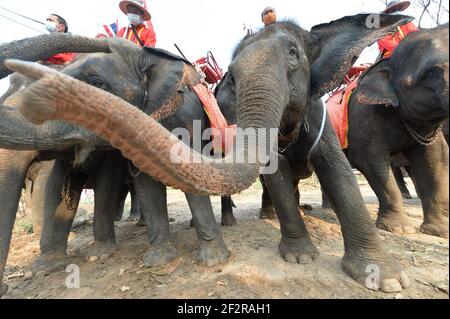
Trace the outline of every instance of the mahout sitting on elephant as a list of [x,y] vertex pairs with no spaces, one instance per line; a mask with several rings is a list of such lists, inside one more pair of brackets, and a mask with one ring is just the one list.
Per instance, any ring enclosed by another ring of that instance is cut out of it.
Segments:
[[[51,120],[65,120],[93,131],[116,147],[139,168],[162,182],[190,193],[202,195],[232,195],[250,187],[266,166],[279,159],[279,165],[275,173],[264,175],[279,215],[282,237],[279,251],[288,262],[309,262],[317,256],[317,250],[312,243],[298,209],[292,185],[293,177],[309,174],[313,165],[325,189],[330,193],[341,223],[346,248],[343,264],[344,270],[353,278],[368,288],[392,292],[408,287],[409,279],[393,258],[384,251],[376,228],[369,216],[350,166],[340,149],[329,122],[325,122],[325,131],[318,146],[308,159],[309,151],[315,142],[322,119],[322,108],[318,99],[340,82],[356,58],[364,48],[409,19],[403,16],[380,15],[380,28],[367,28],[368,15],[357,15],[314,27],[309,33],[291,22],[276,23],[243,40],[237,49],[229,69],[228,83],[221,87],[235,97],[236,122],[239,128],[249,131],[261,144],[256,145],[248,141],[240,148],[235,147],[224,159],[212,160],[196,152],[181,142],[156,121],[120,98],[61,74],[35,65],[17,61],[5,61],[6,66],[36,80],[26,91],[20,107],[21,113],[35,124]],[[268,132],[277,128],[284,137],[298,131],[298,136],[282,156],[272,151],[271,146],[279,138]],[[245,156],[260,148],[271,149],[270,161],[257,158],[253,163]],[[174,148],[196,161],[179,163],[172,159]],[[369,282],[369,269],[377,268],[379,276],[375,282]],[[236,139],[240,140],[242,133],[238,129]],[[235,158],[247,159],[236,164]],[[289,160],[292,155],[293,165]]]

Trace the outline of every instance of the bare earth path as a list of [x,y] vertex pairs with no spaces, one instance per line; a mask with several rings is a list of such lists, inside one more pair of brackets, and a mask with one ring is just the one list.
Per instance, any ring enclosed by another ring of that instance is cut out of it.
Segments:
[[[142,258],[147,248],[145,228],[138,228],[132,223],[122,221],[116,224],[118,243],[117,251],[109,259],[87,262],[83,257],[92,242],[92,222],[88,221],[73,231],[69,246],[70,262],[80,267],[81,285],[80,289],[68,289],[65,284],[68,273],[62,271],[50,274],[33,274],[32,278],[25,276],[27,268],[39,253],[39,240],[35,236],[22,234],[26,220],[18,220],[7,267],[6,282],[11,286],[6,298],[205,298],[429,298],[448,298],[449,276],[449,241],[419,233],[407,236],[399,236],[381,231],[382,238],[387,248],[403,266],[412,279],[412,287],[400,294],[386,294],[367,290],[345,275],[340,266],[340,260],[343,254],[343,243],[339,225],[333,212],[320,209],[320,193],[314,180],[302,184],[302,202],[310,204],[314,207],[313,211],[307,212],[306,221],[315,243],[320,249],[321,255],[315,263],[306,266],[286,264],[278,254],[279,226],[278,221],[262,221],[257,218],[260,205],[261,186],[256,184],[253,188],[233,198],[237,205],[236,214],[239,221],[238,226],[222,228],[225,240],[232,253],[229,263],[211,268],[197,265],[193,257],[196,244],[195,231],[189,227],[190,213],[183,194],[177,191],[169,191],[169,212],[174,220],[171,224],[171,233],[180,257],[163,269],[147,269],[142,266]],[[405,201],[406,210],[411,221],[419,228],[422,216],[419,199]],[[363,193],[374,218],[377,210],[377,200],[365,181],[359,177]],[[220,198],[213,198],[213,205],[219,221]],[[83,210],[89,214],[93,209],[87,204]]]

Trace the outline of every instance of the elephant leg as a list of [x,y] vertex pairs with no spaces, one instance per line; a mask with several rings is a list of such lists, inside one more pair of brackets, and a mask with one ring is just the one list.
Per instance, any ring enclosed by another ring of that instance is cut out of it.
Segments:
[[43,205],[44,217],[44,221],[40,244],[41,254],[36,260],[31,267],[34,272],[42,270],[49,272],[55,271],[67,265],[67,251],[68,239],[71,229],[79,204],[83,186],[87,179],[87,176],[70,169],[66,162],[59,160],[43,163],[43,170],[38,173],[42,179],[41,183],[35,185],[35,191],[33,194],[33,202],[36,202],[35,206]]
[[281,255],[287,262],[304,264],[311,263],[319,254],[317,249],[313,243],[307,229],[304,221],[299,212],[299,204],[292,186],[293,179],[290,165],[284,157],[280,155],[279,164],[279,170],[274,174],[268,175],[264,175],[264,180],[272,200],[281,225],[281,232],[282,238],[279,247]]
[[269,191],[267,188],[266,184],[263,177],[259,177],[262,185],[263,190],[262,199],[262,204],[260,212],[260,219],[276,219],[276,214]]
[[150,245],[144,257],[144,263],[146,267],[153,267],[166,264],[177,257],[177,252],[169,238],[169,220],[167,206],[167,199],[166,186],[158,181],[146,174],[142,173],[138,176],[133,178],[136,194],[141,206],[141,211],[145,219],[145,223],[147,227],[147,233]]
[[398,186],[401,192],[403,199],[412,199],[412,197],[408,189],[405,181],[404,178],[403,172],[401,167],[397,167],[393,165],[391,165],[392,170]]
[[0,181],[0,201],[1,205],[0,210],[0,297],[6,294],[8,288],[6,284],[3,283],[4,270],[6,266],[12,233],[18,207],[29,164],[31,159],[24,156],[25,152],[0,150]]
[[33,182],[31,179],[27,178],[25,180],[25,200],[26,212],[32,216],[31,207],[32,209],[32,196],[33,186]]
[[330,197],[326,192],[323,187],[321,187],[322,199],[322,209],[333,209],[333,205],[332,205]]
[[205,264],[209,267],[213,266],[217,264],[226,262],[230,255],[221,233],[220,228],[216,221],[213,211],[212,205],[209,196],[199,196],[185,193],[193,217],[193,221],[198,237],[200,243],[197,257],[200,262]]
[[100,162],[96,173],[94,176],[94,190],[95,194],[94,213],[94,243],[88,253],[87,257],[97,257],[108,256],[114,252],[116,247],[116,240],[114,222],[121,205],[121,189],[126,177],[126,161],[119,153],[115,153],[108,152]]
[[[398,292],[410,285],[409,279],[397,263],[384,249],[377,230],[366,207],[357,182],[350,165],[340,147],[329,121],[318,148],[313,152],[311,160],[321,185],[330,198],[340,223],[344,240],[345,252],[342,262],[343,268],[346,273],[368,289],[376,290],[380,289],[385,292]],[[384,170],[392,173],[389,164],[389,159]],[[395,185],[395,180],[392,176],[391,182]]]
[[118,222],[122,220],[125,208],[126,199],[128,194],[129,190],[128,186],[125,184],[121,186],[119,197],[119,205],[117,212],[116,211],[115,221]]
[[379,150],[372,152],[367,150],[363,160],[359,162],[355,162],[356,167],[361,171],[368,181],[371,187],[376,194],[379,201],[379,205],[378,218],[375,225],[380,229],[391,232],[401,234],[411,234],[415,232],[414,228],[404,215],[403,206],[403,199],[390,165],[390,160],[388,154],[383,155]]
[[[38,172],[31,184],[31,203],[32,215],[33,233],[41,236],[44,223],[45,215],[45,210],[46,206],[53,204],[49,203],[44,200],[45,198],[47,183],[54,167],[54,161],[47,161],[36,164],[39,165]],[[27,187],[30,183],[26,183]]]
[[233,226],[237,224],[237,220],[233,214],[233,202],[231,197],[222,197],[221,200],[221,213],[222,211],[221,224],[224,226]]
[[448,178],[449,174],[449,162],[448,147],[442,135],[432,146],[425,147],[421,146],[415,146],[405,152],[410,164],[411,173],[416,185],[422,204],[424,215],[424,221],[421,227],[421,231],[430,235],[449,238],[449,182]]
[[[136,194],[135,188],[133,184],[134,183],[130,183],[129,188],[129,190],[131,198],[131,207],[130,212],[129,221],[138,222],[139,226],[145,226],[145,221],[141,213],[141,210],[140,203]],[[144,224],[140,223],[144,222]]]

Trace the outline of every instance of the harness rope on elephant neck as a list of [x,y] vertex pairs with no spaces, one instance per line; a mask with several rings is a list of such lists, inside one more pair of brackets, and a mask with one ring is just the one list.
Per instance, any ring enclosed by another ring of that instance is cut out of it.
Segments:
[[401,116],[402,121],[406,129],[415,142],[423,146],[430,146],[434,144],[437,140],[439,136],[442,131],[442,125],[441,125],[436,129],[431,137],[424,137],[418,133],[407,123],[405,119]]

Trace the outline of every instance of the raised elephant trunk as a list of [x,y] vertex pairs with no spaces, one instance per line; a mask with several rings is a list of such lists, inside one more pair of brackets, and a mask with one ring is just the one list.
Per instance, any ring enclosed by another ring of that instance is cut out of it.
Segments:
[[73,35],[57,33],[58,34],[43,35],[12,42],[0,45],[0,80],[13,73],[3,65],[4,60],[12,58],[34,62],[47,59],[59,53],[73,52],[80,53],[85,53],[102,52],[107,53],[111,52],[108,41]]
[[[7,67],[38,80],[26,89],[20,111],[29,120],[37,124],[50,120],[65,120],[91,130],[117,148],[141,170],[168,185],[189,193],[205,195],[209,194],[226,196],[238,193],[250,187],[259,175],[261,170],[268,162],[260,162],[257,156],[255,163],[249,163],[247,154],[254,154],[259,151],[257,146],[247,141],[242,149],[232,152],[223,161],[217,162],[194,151],[154,120],[127,102],[117,97],[47,68],[29,63],[9,60],[5,62]],[[238,91],[239,100],[238,126],[243,129],[254,128],[278,128],[280,117],[276,109],[280,109],[277,98],[281,89],[274,79],[267,85],[252,90],[260,95],[255,102],[255,96],[245,96],[253,83],[242,83]],[[191,161],[179,163],[173,161],[174,149],[188,155]],[[265,141],[266,146],[270,139],[267,131],[259,131],[255,131],[256,141]],[[261,116],[255,116],[260,109],[268,110]],[[254,114],[249,111],[249,103],[254,103]],[[246,159],[241,163],[236,163],[235,158]]]

